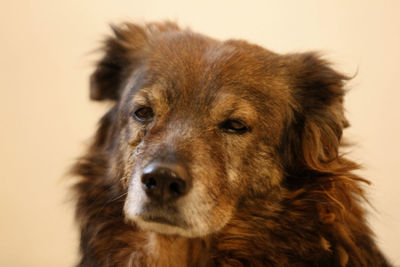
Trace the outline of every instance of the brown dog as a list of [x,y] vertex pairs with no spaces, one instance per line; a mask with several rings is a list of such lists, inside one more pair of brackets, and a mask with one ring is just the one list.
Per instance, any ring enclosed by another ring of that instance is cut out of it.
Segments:
[[115,34],[105,41],[104,54],[91,78],[91,98],[97,100],[112,100],[115,104],[101,120],[93,143],[85,156],[77,162],[73,172],[81,177],[74,188],[77,199],[77,216],[81,229],[81,260],[79,266],[389,266],[376,246],[360,205],[365,199],[359,182],[367,182],[351,172],[359,167],[339,153],[343,128],[348,125],[343,113],[344,82],[347,78],[332,69],[329,64],[314,53],[280,55],[244,41],[232,40],[221,42],[188,30],[181,30],[173,23],[139,25],[127,24],[113,28]]

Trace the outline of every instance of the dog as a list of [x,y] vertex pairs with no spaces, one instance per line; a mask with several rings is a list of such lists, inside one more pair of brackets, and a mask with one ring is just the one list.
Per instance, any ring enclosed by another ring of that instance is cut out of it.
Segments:
[[80,228],[80,266],[334,266],[391,266],[374,241],[373,233],[367,225],[362,204],[366,202],[363,187],[368,181],[353,173],[360,167],[340,152],[343,129],[349,126],[343,111],[344,87],[348,77],[338,72],[316,52],[279,54],[241,40],[219,41],[169,22],[141,24],[126,23],[112,27],[113,34],[104,41],[103,53],[90,80],[90,97],[94,100],[106,100],[114,104],[100,121],[94,140],[86,153],[74,164],[73,173],[78,179],[75,184],[76,215]]

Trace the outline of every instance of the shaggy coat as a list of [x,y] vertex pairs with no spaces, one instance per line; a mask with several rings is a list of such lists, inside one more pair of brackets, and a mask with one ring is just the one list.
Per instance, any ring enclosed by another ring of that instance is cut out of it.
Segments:
[[361,185],[369,182],[353,173],[359,166],[338,152],[342,142],[342,130],[349,125],[343,114],[344,83],[347,77],[333,70],[330,64],[314,53],[304,53],[280,55],[240,40],[219,41],[178,27],[171,23],[154,23],[141,26],[128,23],[113,28],[114,35],[104,40],[104,54],[91,78],[91,99],[108,100],[114,104],[101,120],[93,142],[84,156],[79,159],[72,171],[79,178],[74,187],[77,220],[81,231],[80,247],[81,257],[78,266],[92,267],[109,266],[390,266],[374,242],[373,234],[367,225],[362,204],[366,201]]

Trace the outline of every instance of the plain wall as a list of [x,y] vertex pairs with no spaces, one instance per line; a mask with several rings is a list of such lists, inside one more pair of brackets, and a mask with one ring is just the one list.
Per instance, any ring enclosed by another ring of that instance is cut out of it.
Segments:
[[0,5],[0,168],[0,266],[72,266],[77,260],[78,235],[73,220],[73,209],[66,192],[70,183],[65,174],[75,158],[81,154],[93,133],[98,119],[107,108],[106,104],[88,102],[88,78],[99,55],[91,53],[100,46],[100,40],[111,31],[107,24],[130,20],[138,22],[169,19],[219,39],[243,38],[280,53],[319,50],[335,63],[336,68],[350,75],[358,74],[347,86],[351,89],[346,100],[347,115],[353,126],[344,134],[357,144],[352,147],[351,157],[364,165],[361,174],[373,183],[367,189],[375,210],[371,210],[370,222],[377,235],[379,245],[392,261],[400,266],[400,182],[398,177],[400,142],[400,1],[304,1],[209,1],[157,0],[137,1],[71,1],[40,0],[10,1],[1,0]]

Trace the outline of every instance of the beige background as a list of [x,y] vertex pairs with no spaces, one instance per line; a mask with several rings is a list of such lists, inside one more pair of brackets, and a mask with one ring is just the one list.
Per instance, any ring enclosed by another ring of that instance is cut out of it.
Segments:
[[94,129],[96,122],[106,108],[103,104],[89,103],[87,80],[97,56],[90,53],[109,30],[107,23],[133,19],[137,21],[171,19],[199,31],[221,39],[234,37],[247,39],[279,52],[321,50],[344,72],[359,75],[348,85],[351,89],[346,102],[347,114],[353,126],[345,134],[358,144],[352,148],[352,157],[365,165],[362,174],[374,183],[368,189],[376,211],[372,211],[370,221],[377,234],[380,246],[396,264],[400,265],[400,180],[399,174],[400,124],[400,1],[353,1],[349,0],[323,1],[186,1],[182,0],[100,1],[43,1],[22,1],[0,0],[0,178],[0,266],[71,266],[76,262],[77,234],[73,224],[72,209],[67,197],[68,180],[62,179],[68,168],[83,149]]

